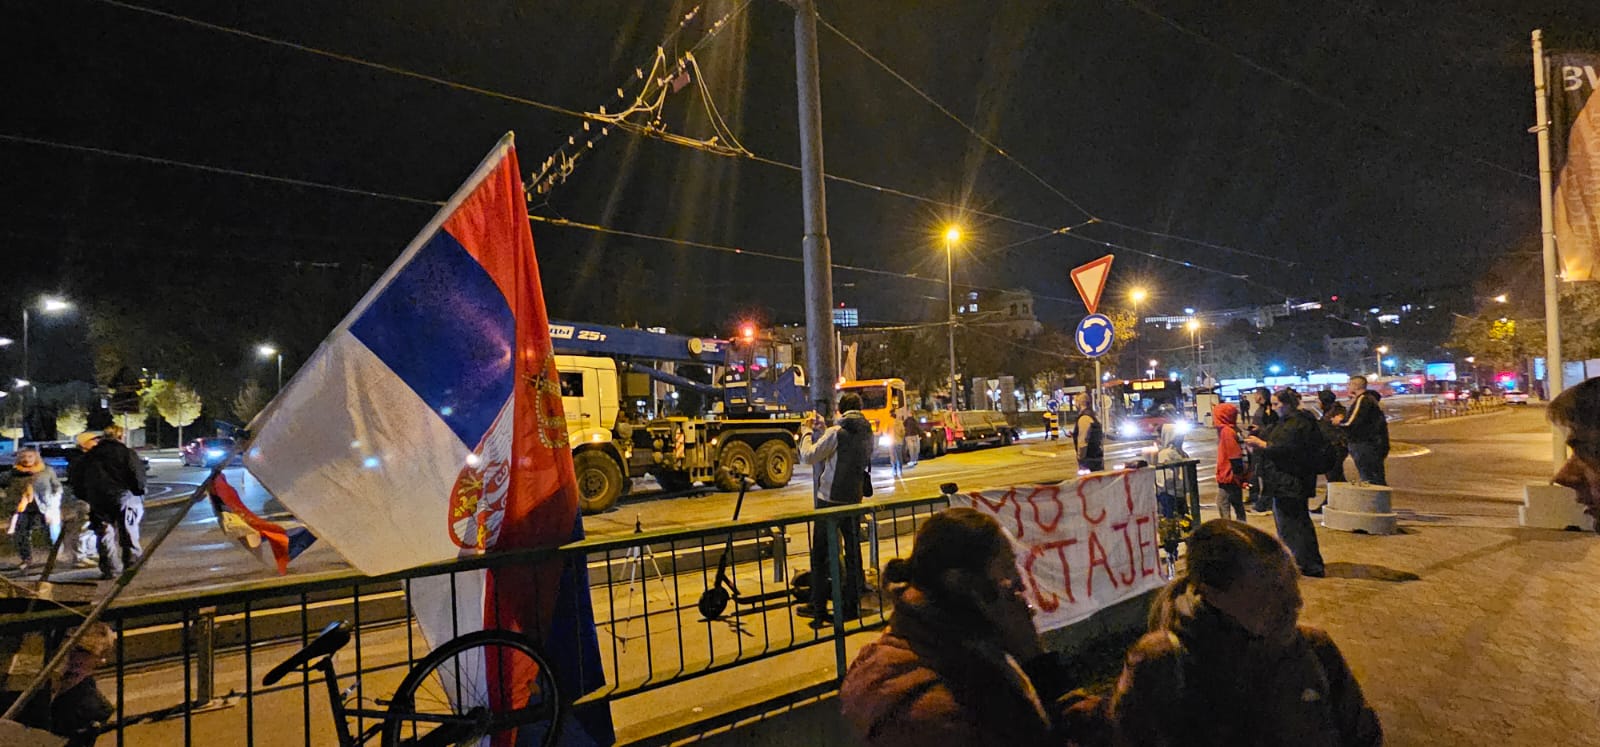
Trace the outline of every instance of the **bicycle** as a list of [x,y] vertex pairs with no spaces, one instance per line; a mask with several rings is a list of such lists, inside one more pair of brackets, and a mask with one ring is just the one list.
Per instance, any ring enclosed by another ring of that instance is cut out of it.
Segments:
[[[389,700],[373,699],[384,710],[360,707],[360,679],[341,692],[332,657],[351,640],[353,626],[346,620],[326,625],[317,638],[267,673],[262,684],[270,687],[292,671],[314,669],[323,673],[340,747],[357,747],[380,735],[383,747],[424,747],[480,744],[485,737],[512,735],[518,745],[529,744],[550,747],[558,739],[564,710],[552,669],[527,637],[505,630],[477,631],[449,640],[414,665]],[[378,723],[355,734],[350,725],[351,717],[376,719]],[[347,705],[355,693],[356,707]]]

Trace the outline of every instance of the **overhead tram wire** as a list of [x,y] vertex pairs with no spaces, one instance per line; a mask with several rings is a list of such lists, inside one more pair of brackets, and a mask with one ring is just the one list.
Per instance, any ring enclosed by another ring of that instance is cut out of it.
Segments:
[[819,16],[819,22],[843,41],[905,86],[925,102],[953,121],[973,137],[1078,211],[1085,217],[1097,222],[1137,232],[1274,262],[1294,264],[1283,259],[1246,250],[1168,233],[1163,233],[1101,218],[1088,210],[1080,203],[1046,180],[1039,174],[935,99],[923,89],[912,82],[847,34]]
[[[614,124],[610,117],[594,113],[583,112],[399,67],[272,37],[191,17],[116,0],[95,0],[102,3],[264,43],[291,49],[468,92],[528,106],[608,126]],[[1043,230],[1188,268],[1243,280],[1241,275],[1105,241],[1088,238],[1073,232],[1072,227],[1054,227],[972,208],[846,177],[825,174],[826,179],[952,210]],[[637,136],[659,140],[674,145],[725,157],[737,157],[733,154],[706,147],[704,143],[670,133],[641,127],[622,128]],[[765,164],[798,171],[799,166],[753,154],[741,146],[743,157]]]
[[[445,202],[374,190],[350,187],[291,177],[287,177],[77,144],[54,141],[0,132],[0,140],[203,172],[262,181],[296,187],[331,191],[356,196],[396,201],[419,206],[442,207]],[[525,216],[531,221],[592,232],[704,249],[731,254],[799,264],[803,258],[772,252],[632,231],[567,219],[529,214]],[[833,263],[832,267],[837,270],[944,285],[944,279],[857,265]],[[1077,299],[1034,293],[1036,299],[1078,304]],[[971,289],[1002,292],[1008,289],[970,284]]]

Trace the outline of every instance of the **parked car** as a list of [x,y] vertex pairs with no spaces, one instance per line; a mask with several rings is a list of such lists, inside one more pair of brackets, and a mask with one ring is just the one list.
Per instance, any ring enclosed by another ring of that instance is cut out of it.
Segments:
[[1503,397],[1505,404],[1514,404],[1527,405],[1529,401],[1529,395],[1526,391],[1518,390],[1511,390],[1504,393]]
[[1020,431],[1008,423],[1002,413],[992,410],[970,410],[955,413],[954,447],[959,448],[978,445],[1010,445],[1020,437]]
[[[220,463],[235,447],[235,439],[220,437],[208,437],[192,440],[180,448],[180,457],[183,464],[190,467],[213,467]],[[242,454],[234,454],[232,466],[242,465]]]

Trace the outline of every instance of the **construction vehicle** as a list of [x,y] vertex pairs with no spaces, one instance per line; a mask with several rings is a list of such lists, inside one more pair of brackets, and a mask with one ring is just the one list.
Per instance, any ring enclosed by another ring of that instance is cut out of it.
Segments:
[[731,341],[593,324],[552,321],[550,327],[583,513],[605,512],[631,489],[632,479],[650,475],[667,491],[683,491],[702,481],[730,493],[741,487],[737,475],[750,475],[763,489],[786,486],[792,477],[807,399],[804,369],[793,363],[792,348],[757,337],[747,326],[739,340]]

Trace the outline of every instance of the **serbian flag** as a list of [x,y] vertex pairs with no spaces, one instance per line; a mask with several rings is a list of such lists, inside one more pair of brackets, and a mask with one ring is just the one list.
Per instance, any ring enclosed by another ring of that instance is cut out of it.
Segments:
[[[581,538],[578,496],[543,297],[512,137],[509,132],[252,424],[255,434],[244,463],[271,493],[355,568],[372,575],[501,550],[557,546]],[[496,628],[523,632],[539,643],[554,668],[563,695],[572,701],[604,684],[587,578],[582,561],[566,565],[559,561],[430,576],[409,582],[413,612],[430,647],[472,631]],[[563,744],[610,743],[609,717],[603,707],[579,724],[563,726]],[[463,666],[488,678],[516,675]]]
[[219,472],[214,479],[208,496],[222,533],[234,539],[268,565],[276,567],[279,574],[286,574],[288,564],[316,541],[316,536],[304,527],[286,528],[279,524],[260,517],[246,506],[233,486]]

